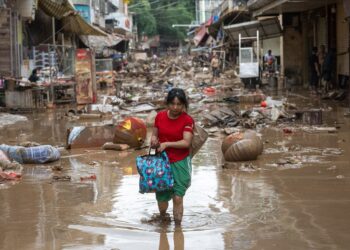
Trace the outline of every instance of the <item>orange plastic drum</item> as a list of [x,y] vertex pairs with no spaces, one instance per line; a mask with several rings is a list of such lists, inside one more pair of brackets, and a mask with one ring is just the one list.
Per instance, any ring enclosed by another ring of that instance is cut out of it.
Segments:
[[132,147],[140,147],[144,142],[146,138],[147,130],[146,126],[143,120],[140,119],[135,117],[128,117],[118,124],[116,128],[113,142],[117,144],[127,144]]

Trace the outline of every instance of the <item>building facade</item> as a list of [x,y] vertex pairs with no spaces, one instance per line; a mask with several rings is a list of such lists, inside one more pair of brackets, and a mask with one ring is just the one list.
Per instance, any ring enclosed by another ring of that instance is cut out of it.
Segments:
[[218,7],[221,3],[226,2],[232,2],[232,0],[196,0],[196,19],[199,24],[201,24],[205,22],[209,19],[210,19],[212,15],[212,11]]
[[314,46],[320,49],[324,45],[327,51],[335,51],[334,73],[332,81],[336,86],[341,88],[345,85],[349,78],[349,25],[348,21],[350,4],[348,0],[311,0],[307,1],[265,0],[248,0],[248,6],[254,16],[258,18],[264,16],[281,15],[281,19],[283,28],[283,34],[281,44],[281,49],[283,69],[282,73],[288,77],[294,77],[293,82],[307,86],[309,82],[309,70],[310,72],[309,57]]

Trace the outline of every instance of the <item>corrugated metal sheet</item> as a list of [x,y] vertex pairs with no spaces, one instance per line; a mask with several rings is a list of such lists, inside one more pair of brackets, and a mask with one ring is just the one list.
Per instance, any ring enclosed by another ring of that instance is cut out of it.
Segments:
[[34,108],[34,103],[33,99],[32,90],[28,89],[30,90],[20,91],[6,91],[5,94],[5,101],[6,107],[11,108]]
[[269,19],[264,19],[262,20],[245,22],[227,26],[224,26],[224,30],[226,34],[228,34],[231,40],[235,43],[237,43],[239,34],[242,34],[243,37],[252,37],[256,36],[256,33],[258,29],[259,31],[259,36],[263,39],[267,39],[277,37],[282,35],[282,29],[279,21],[278,18],[267,18]]
[[344,19],[346,18],[344,8],[342,3],[337,4],[337,74],[348,75],[349,75],[349,50],[348,52],[349,44],[349,23]]
[[39,7],[48,15],[60,20],[62,19],[64,26],[64,30],[80,35],[106,36],[106,33],[98,28],[91,25],[85,21],[83,17],[79,14],[69,0],[65,0],[61,3],[57,3],[51,0],[39,0]]

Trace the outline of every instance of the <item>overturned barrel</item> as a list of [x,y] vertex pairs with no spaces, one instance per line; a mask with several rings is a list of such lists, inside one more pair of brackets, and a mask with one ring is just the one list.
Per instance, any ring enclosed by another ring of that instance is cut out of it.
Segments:
[[131,147],[141,147],[144,142],[146,137],[147,131],[146,125],[145,124],[143,120],[135,117],[128,117],[118,124],[115,130],[115,133],[113,142],[117,144],[126,144],[130,146]]
[[249,130],[243,133],[239,132],[230,135],[225,138],[222,144],[222,150],[225,160],[229,162],[242,161],[256,160],[258,156],[262,153],[263,149],[263,145],[261,140],[259,136],[257,135],[255,131]]

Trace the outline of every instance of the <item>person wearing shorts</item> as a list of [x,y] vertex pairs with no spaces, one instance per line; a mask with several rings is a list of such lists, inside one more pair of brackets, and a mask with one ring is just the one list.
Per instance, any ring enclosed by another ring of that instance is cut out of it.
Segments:
[[216,54],[214,54],[212,60],[211,60],[212,76],[213,78],[212,79],[214,83],[219,76],[220,75],[219,70],[219,60]]
[[192,171],[190,153],[190,148],[193,136],[194,122],[191,116],[186,113],[188,106],[188,101],[185,92],[181,89],[177,88],[173,88],[168,94],[166,99],[167,109],[158,113],[155,120],[151,141],[151,147],[156,148],[158,152],[165,151],[168,156],[173,173],[174,182],[174,186],[172,190],[156,193],[156,197],[158,204],[159,211],[161,216],[165,216],[168,206],[169,201],[173,199],[173,212],[174,220],[176,225],[181,225],[183,214],[183,198],[187,190],[191,184],[191,173]]

